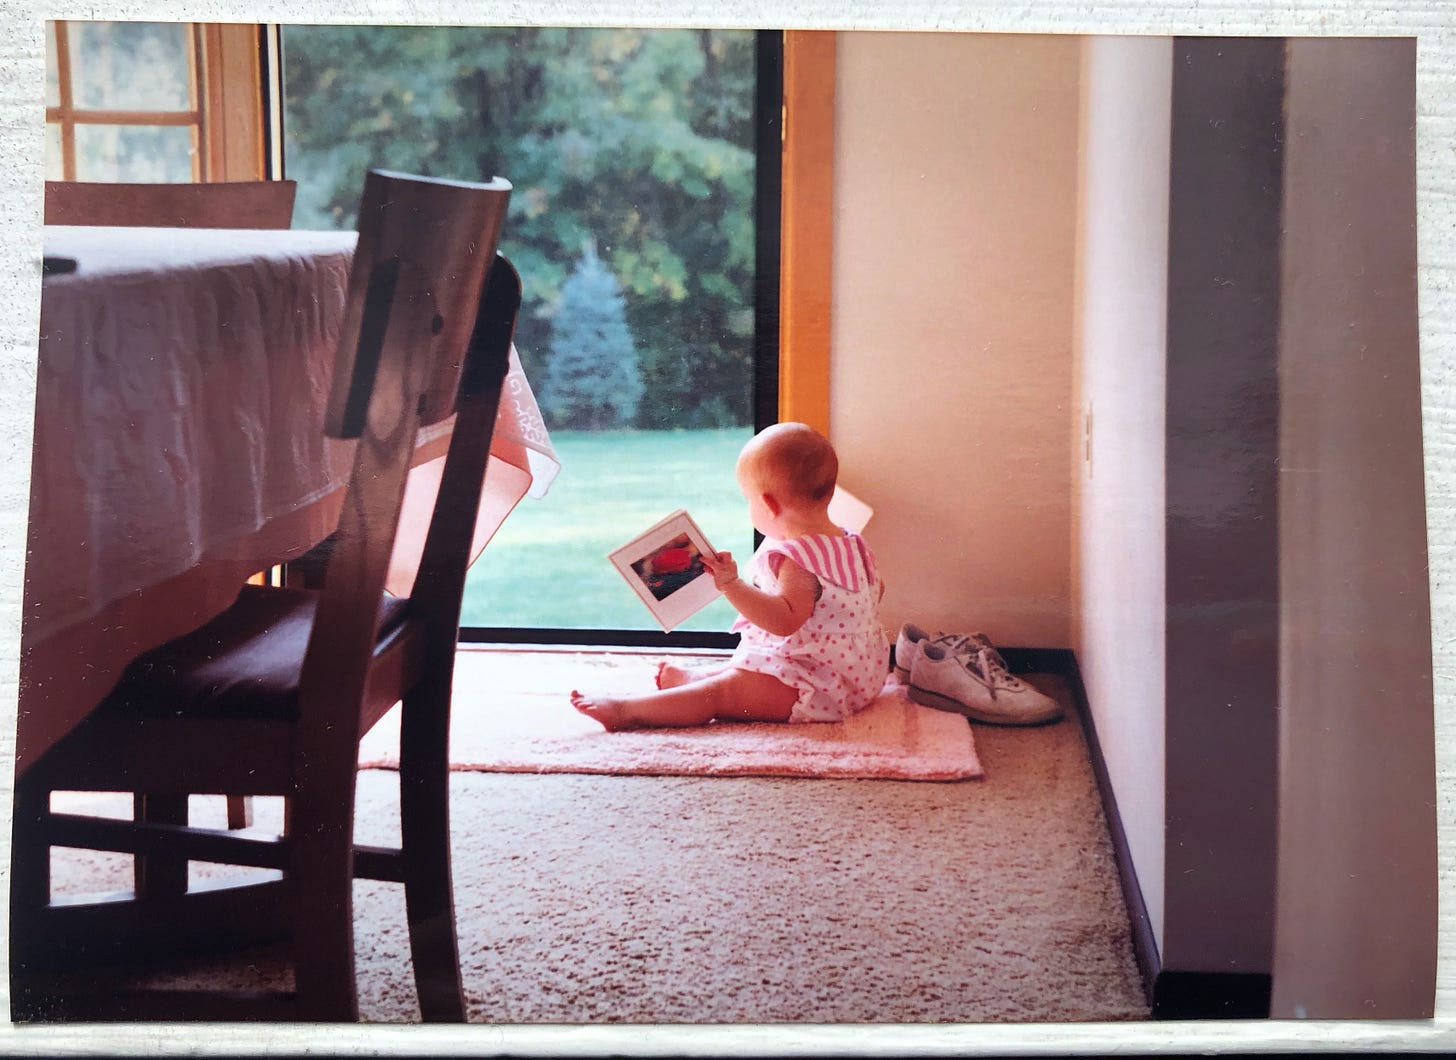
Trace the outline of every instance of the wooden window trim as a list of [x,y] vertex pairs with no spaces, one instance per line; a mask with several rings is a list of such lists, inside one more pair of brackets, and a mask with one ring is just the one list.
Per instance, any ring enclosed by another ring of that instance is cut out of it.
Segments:
[[47,108],[47,120],[55,122],[69,121],[75,124],[96,124],[138,126],[190,126],[198,123],[201,116],[199,111],[121,111],[90,109],[66,109],[62,107]]
[[264,142],[265,128],[261,26],[257,24],[206,24],[201,27],[203,95],[209,179],[219,181],[261,180],[267,177]]
[[46,121],[60,126],[63,179],[77,180],[75,137],[76,125],[104,125],[192,127],[195,147],[193,179],[204,181],[256,180],[265,178],[263,99],[260,28],[257,24],[194,24],[188,38],[191,109],[170,111],[118,111],[75,108],[72,82],[68,22],[59,19],[47,27],[54,34],[59,88],[58,105],[46,108]]
[[781,243],[779,381],[779,419],[805,422],[828,435],[830,426],[830,343],[831,335],[835,58],[836,34],[831,31],[786,31],[784,37],[784,96]]
[[[55,41],[58,84],[59,105],[55,119],[60,125],[62,152],[62,170],[64,179],[75,179],[75,131],[73,122],[65,120],[65,116],[72,112],[74,100],[70,72],[69,34],[63,30],[63,23],[58,22],[47,26],[48,32],[53,33]],[[48,108],[47,121],[51,121],[51,114]]]

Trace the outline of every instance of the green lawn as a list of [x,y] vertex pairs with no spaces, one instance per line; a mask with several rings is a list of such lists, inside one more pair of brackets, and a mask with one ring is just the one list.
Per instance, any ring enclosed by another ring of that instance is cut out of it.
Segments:
[[[752,529],[733,472],[738,452],[753,432],[746,428],[684,431],[554,432],[551,438],[563,467],[545,499],[524,498],[468,575],[461,624],[479,626],[659,629],[649,612],[608,560],[606,555],[676,508],[686,508],[717,549],[732,551],[741,564],[752,552]],[[691,618],[681,629],[727,631],[735,614],[721,599]]]

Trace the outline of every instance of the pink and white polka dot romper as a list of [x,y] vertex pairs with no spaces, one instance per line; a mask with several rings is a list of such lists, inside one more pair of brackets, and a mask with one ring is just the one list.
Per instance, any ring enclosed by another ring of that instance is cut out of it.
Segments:
[[769,675],[800,692],[789,718],[791,722],[840,721],[865,708],[881,691],[888,668],[888,646],[878,613],[881,586],[872,552],[860,536],[846,530],[840,535],[814,534],[783,542],[766,539],[753,558],[753,580],[760,588],[773,591],[782,562],[787,557],[817,577],[823,590],[804,626],[788,637],[773,635],[739,618],[732,628],[743,636],[729,664],[733,667]]

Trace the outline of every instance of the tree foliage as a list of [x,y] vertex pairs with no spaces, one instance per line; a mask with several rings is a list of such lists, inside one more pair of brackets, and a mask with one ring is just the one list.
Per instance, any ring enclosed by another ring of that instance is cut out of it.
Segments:
[[643,390],[635,346],[624,314],[622,293],[616,280],[589,244],[575,270],[564,283],[553,326],[550,357],[541,390],[541,406],[553,427],[593,430],[624,427],[634,422]]
[[287,174],[299,181],[298,225],[352,227],[364,173],[373,167],[464,179],[503,176],[515,186],[503,241],[526,285],[517,342],[527,369],[540,377],[551,323],[562,306],[564,284],[583,244],[591,242],[623,287],[625,316],[639,349],[641,379],[652,399],[641,404],[636,423],[648,427],[742,424],[751,420],[754,254],[754,163],[752,123],[755,77],[753,34],[746,31],[308,26],[284,30]]

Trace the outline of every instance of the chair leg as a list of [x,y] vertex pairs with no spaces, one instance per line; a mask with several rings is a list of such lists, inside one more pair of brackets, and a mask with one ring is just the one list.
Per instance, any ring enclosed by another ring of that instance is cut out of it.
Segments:
[[408,924],[418,996],[423,1019],[427,1022],[465,1022],[465,1007],[459,966],[450,857],[448,743],[449,677],[430,681],[406,698],[402,706],[400,764],[401,825]]
[[[33,964],[40,941],[32,936],[37,916],[50,902],[50,850],[47,840],[45,819],[49,812],[49,789],[23,776],[17,778],[15,787],[10,874],[10,957],[12,972],[21,973]],[[12,1012],[12,1018],[25,1018],[18,1012]],[[15,1001],[18,1007],[22,1000],[17,997]]]
[[[147,897],[176,896],[186,892],[188,885],[188,864],[185,858],[152,854],[134,856],[134,888],[137,895]],[[136,793],[134,797],[134,819],[139,822],[185,826],[188,822],[188,796],[184,794],[158,794]]]
[[30,907],[48,904],[50,896],[50,861],[45,822],[49,813],[50,791],[22,776],[17,778],[15,786],[10,889],[13,902],[17,900]]
[[[320,791],[349,791],[347,800],[296,796],[289,808],[289,829],[295,838],[289,876],[293,894],[294,960],[299,1019],[311,1021],[355,1022],[359,1020],[354,957],[353,912],[353,761],[348,761],[348,780],[341,780],[339,763],[318,763],[310,772]],[[300,836],[310,837],[310,842],[297,842]]]

